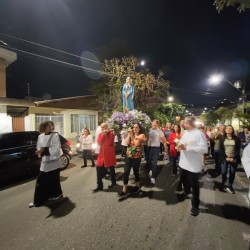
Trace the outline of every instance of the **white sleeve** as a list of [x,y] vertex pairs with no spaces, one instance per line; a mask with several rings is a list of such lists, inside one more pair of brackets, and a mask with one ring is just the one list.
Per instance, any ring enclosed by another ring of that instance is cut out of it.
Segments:
[[40,150],[42,148],[41,141],[41,135],[42,135],[41,133],[38,137],[37,144],[37,150]]
[[60,139],[58,133],[54,133],[53,138],[52,136],[51,142],[49,146],[50,157],[51,156],[60,156],[61,152],[61,144]]
[[242,157],[241,160],[243,166],[248,178],[250,178],[250,144],[248,144],[243,151]]
[[201,133],[198,133],[195,137],[195,139],[196,143],[189,145],[187,145],[186,150],[189,152],[196,152],[202,154],[204,154],[208,152],[208,146],[207,141],[204,134],[200,132]]

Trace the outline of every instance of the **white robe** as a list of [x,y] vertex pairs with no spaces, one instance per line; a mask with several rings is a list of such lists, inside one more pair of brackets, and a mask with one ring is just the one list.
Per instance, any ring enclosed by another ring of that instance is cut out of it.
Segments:
[[186,130],[183,135],[181,139],[179,144],[183,144],[186,145],[186,150],[182,150],[180,154],[180,159],[179,166],[183,169],[187,170],[194,173],[198,173],[201,172],[202,168],[202,155],[208,152],[208,148],[207,141],[203,132],[202,132],[198,129],[195,128],[191,130],[190,131]]

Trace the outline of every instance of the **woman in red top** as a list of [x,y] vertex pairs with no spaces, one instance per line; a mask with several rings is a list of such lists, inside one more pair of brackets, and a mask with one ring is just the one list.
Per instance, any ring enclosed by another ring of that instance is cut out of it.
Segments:
[[116,186],[116,179],[114,166],[116,165],[116,159],[114,143],[114,133],[108,129],[108,124],[106,123],[102,123],[101,126],[102,132],[100,133],[97,141],[100,146],[100,150],[97,159],[96,167],[97,171],[97,188],[93,190],[93,192],[97,192],[103,190],[103,184],[102,180],[103,174],[103,168],[109,168],[110,170],[111,180],[111,184],[107,187],[110,188]]
[[131,168],[133,168],[134,173],[135,177],[136,186],[134,188],[132,192],[137,193],[140,191],[140,185],[139,170],[141,161],[142,153],[142,149],[143,143],[145,139],[145,135],[141,132],[142,130],[140,124],[136,123],[133,125],[133,129],[128,129],[128,134],[124,142],[128,145],[126,155],[127,153],[126,161],[125,159],[124,175],[123,184],[124,182],[122,193],[121,191],[120,196],[123,196],[127,194],[127,187]]
[[176,176],[177,174],[177,162],[176,162],[179,157],[179,153],[176,148],[178,144],[181,137],[181,129],[179,125],[175,125],[174,128],[174,132],[172,132],[169,136],[168,140],[170,144],[170,155],[171,161],[173,164],[173,172],[172,176]]

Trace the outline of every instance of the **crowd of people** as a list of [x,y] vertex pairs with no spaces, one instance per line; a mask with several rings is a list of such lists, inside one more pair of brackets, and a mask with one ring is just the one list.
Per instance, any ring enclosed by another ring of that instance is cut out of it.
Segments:
[[[241,161],[241,153],[243,149],[249,150],[250,134],[246,127],[241,133],[236,133],[231,125],[222,125],[215,127],[211,127],[197,126],[194,117],[187,117],[178,124],[173,125],[168,122],[165,127],[161,128],[159,120],[153,120],[151,129],[147,134],[139,123],[135,123],[130,129],[123,129],[120,134],[122,142],[122,155],[125,161],[123,179],[123,186],[119,196],[126,196],[128,193],[128,185],[131,168],[135,177],[135,185],[132,192],[137,193],[141,192],[140,177],[140,173],[141,161],[144,156],[146,163],[145,168],[149,170],[150,181],[152,186],[155,185],[158,173],[158,169],[157,162],[161,154],[168,160],[169,164],[172,168],[172,176],[175,177],[179,174],[179,184],[178,182],[176,193],[185,197],[192,193],[191,203],[192,203],[191,215],[196,216],[199,214],[199,179],[200,173],[205,171],[205,157],[214,158],[214,170],[217,175],[221,174],[222,186],[222,190],[226,191],[230,193],[235,193],[233,186],[237,167]],[[59,179],[60,159],[60,141],[57,133],[53,133],[54,126],[52,121],[48,121],[40,125],[40,130],[41,134],[38,139],[37,154],[42,158],[40,173],[36,183],[34,202],[30,206],[39,206],[49,200],[55,200],[62,196],[62,192]],[[97,159],[96,163],[94,162],[92,145],[94,140],[88,128],[84,128],[79,139],[83,153],[83,163],[82,168],[87,167],[87,156],[91,161],[91,167],[96,167],[97,177],[97,186],[92,192],[98,192],[103,190],[103,179],[108,173],[111,178],[111,182],[107,188],[112,188],[116,186],[116,178],[115,169],[116,161],[115,144],[116,140],[114,131],[109,128],[108,124],[104,122],[100,122],[95,134],[95,138]],[[249,156],[245,152],[244,162],[249,165]]]

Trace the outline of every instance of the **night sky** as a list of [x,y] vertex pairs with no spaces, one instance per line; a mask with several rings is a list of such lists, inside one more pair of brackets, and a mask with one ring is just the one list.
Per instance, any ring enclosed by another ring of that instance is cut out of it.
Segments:
[[[171,81],[171,94],[184,103],[208,106],[223,98],[238,99],[239,95],[237,91],[227,83],[223,82],[218,86],[211,86],[208,82],[209,76],[214,73],[223,73],[226,80],[233,82],[239,79],[250,82],[250,9],[240,15],[235,8],[226,8],[222,13],[218,14],[211,0],[159,0],[155,1],[142,0],[24,0],[0,0],[0,39],[7,43],[11,47],[74,64],[81,65],[83,61],[77,58],[5,36],[9,35],[40,44],[80,56],[90,52],[101,61],[106,58],[134,55],[139,58],[145,59],[150,70],[155,73],[161,68],[168,68],[170,73],[165,77]],[[69,97],[88,94],[88,89],[93,79],[89,78],[83,71],[70,67],[50,63],[45,59],[39,59],[27,54],[18,54],[18,60],[7,69],[7,97],[22,98],[27,95],[27,83],[30,83],[30,94],[37,97],[50,92],[53,98]],[[83,65],[89,67],[93,67],[93,63],[85,61]],[[213,94],[204,95],[205,91]]]

